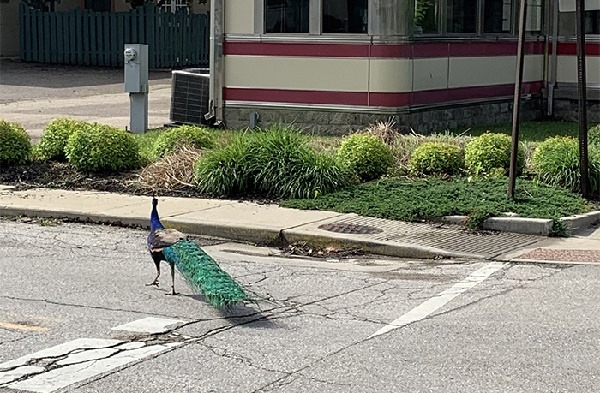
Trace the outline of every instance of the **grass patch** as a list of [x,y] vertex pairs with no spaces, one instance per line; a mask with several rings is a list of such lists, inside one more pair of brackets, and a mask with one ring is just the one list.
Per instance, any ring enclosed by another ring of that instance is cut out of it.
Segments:
[[[542,141],[548,138],[556,136],[571,136],[577,138],[578,134],[578,122],[561,122],[557,121],[549,122],[525,122],[520,124],[519,131],[519,140],[523,142],[527,141],[536,142]],[[512,124],[508,123],[503,124],[495,124],[491,125],[475,126],[465,129],[463,128],[451,130],[451,133],[457,135],[465,135],[478,136],[487,132],[502,133],[512,135]]]
[[528,180],[518,179],[516,190],[516,201],[507,198],[507,180],[503,178],[483,178],[470,181],[463,177],[450,180],[443,180],[435,178],[415,179],[390,178],[362,184],[310,200],[304,199],[285,200],[281,202],[281,206],[310,210],[329,210],[346,213],[356,213],[360,215],[406,221],[430,220],[448,215],[467,215],[473,217],[496,216],[506,212],[513,212],[523,217],[554,218],[582,213],[591,210],[593,206],[578,195],[567,190],[544,186]]

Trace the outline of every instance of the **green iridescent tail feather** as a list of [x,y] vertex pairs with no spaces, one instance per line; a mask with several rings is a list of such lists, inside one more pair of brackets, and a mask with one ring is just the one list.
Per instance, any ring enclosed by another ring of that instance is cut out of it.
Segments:
[[162,250],[167,262],[174,263],[192,288],[203,295],[210,304],[219,309],[234,305],[239,302],[244,300],[248,300],[248,296],[240,285],[226,272],[221,269],[214,259],[207,254],[192,241],[182,240]]

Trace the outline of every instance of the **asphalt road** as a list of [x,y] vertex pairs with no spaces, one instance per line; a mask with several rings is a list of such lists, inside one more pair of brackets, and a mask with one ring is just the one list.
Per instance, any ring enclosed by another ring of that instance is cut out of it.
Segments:
[[[69,117],[87,121],[104,123],[123,128],[129,125],[129,94],[124,92],[123,81],[123,68],[84,67],[20,62],[3,58],[0,62],[0,119],[21,123],[35,142],[40,138],[45,125],[56,117]],[[171,90],[171,71],[150,71],[149,76],[149,128],[160,127],[169,121]]]
[[[182,295],[167,297],[169,272],[165,264],[160,288],[144,286],[153,279],[154,267],[144,247],[146,232],[112,227],[69,224],[0,222],[0,391],[12,392],[15,387],[32,391],[89,392],[534,392],[591,392],[600,390],[600,268],[591,266],[514,265],[483,261],[416,261],[385,259],[321,260],[282,256],[277,250],[202,239],[203,246],[229,272],[261,298],[271,299],[221,312],[212,309],[200,296],[192,295],[178,275],[176,284]],[[132,332],[128,324],[150,318],[179,320],[156,335]],[[9,376],[20,369],[31,373],[19,379]],[[373,336],[388,326],[389,331]]]

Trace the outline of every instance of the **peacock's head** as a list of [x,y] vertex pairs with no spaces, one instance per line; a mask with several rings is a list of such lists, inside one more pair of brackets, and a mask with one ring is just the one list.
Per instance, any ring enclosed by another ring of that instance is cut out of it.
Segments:
[[152,206],[155,207],[158,205],[158,200],[154,195],[152,201]]

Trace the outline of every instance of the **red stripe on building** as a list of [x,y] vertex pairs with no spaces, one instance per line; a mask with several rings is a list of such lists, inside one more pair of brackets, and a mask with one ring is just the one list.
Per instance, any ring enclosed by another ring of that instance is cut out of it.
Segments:
[[[517,55],[517,42],[463,42],[433,43],[381,44],[364,44],[360,43],[352,44],[326,43],[270,43],[246,41],[225,41],[224,46],[224,55],[263,56],[313,57],[321,57],[338,58],[342,57],[353,58],[427,58],[452,57],[471,57],[504,56]],[[543,43],[539,42],[526,43],[526,54],[542,54],[544,49]]]
[[225,87],[223,94],[225,100],[261,102],[300,104],[350,105],[363,106],[368,106],[368,92],[350,92],[328,91],[298,90],[267,89],[251,88],[233,88]]
[[[224,88],[224,99],[231,101],[240,101],[274,103],[308,104],[385,107],[393,108],[414,105],[427,105],[469,100],[508,97],[513,95],[514,84],[505,84],[501,85],[465,87],[461,88],[445,89],[411,92],[375,92],[369,93],[361,92],[318,91],[246,88]],[[539,94],[544,86],[542,81],[523,83],[522,94]]]
[[369,46],[362,44],[338,44],[276,43],[250,42],[246,41],[241,42],[229,41],[224,42],[224,55],[231,55],[264,56],[287,56],[310,57],[348,57],[369,58]]
[[[557,53],[559,55],[573,55],[573,56],[577,55],[577,44],[569,42],[568,43],[564,43],[558,42]],[[600,56],[600,43],[592,43],[588,42],[585,46],[585,54],[588,56]]]

